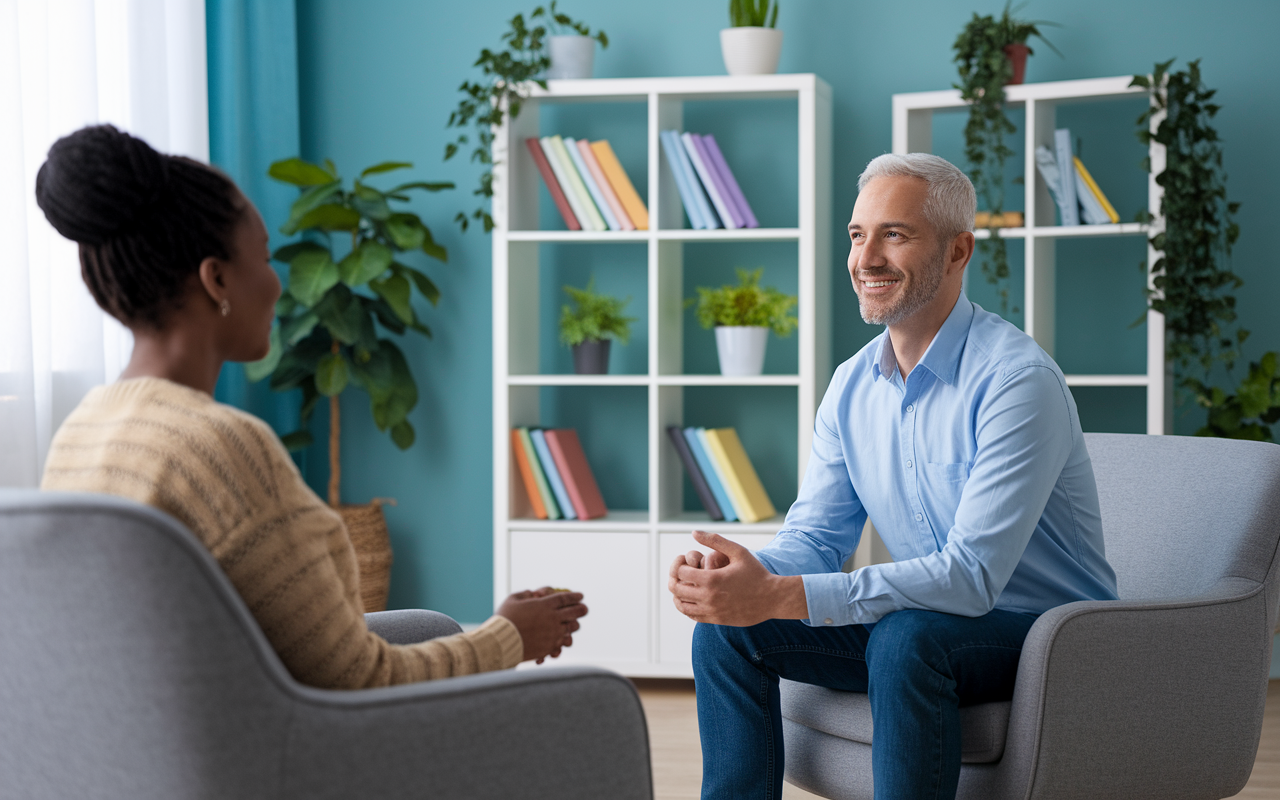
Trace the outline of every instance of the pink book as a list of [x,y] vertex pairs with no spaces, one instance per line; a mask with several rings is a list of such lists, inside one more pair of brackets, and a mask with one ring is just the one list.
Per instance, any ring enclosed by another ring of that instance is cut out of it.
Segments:
[[624,231],[631,231],[637,228],[630,219],[599,164],[587,138],[576,140],[575,143],[595,181],[601,193]]
[[712,134],[705,134],[702,139],[715,170],[725,185],[734,206],[744,219],[746,228],[758,228],[759,224],[719,148]]
[[573,212],[549,164],[538,139],[530,137],[525,140],[529,150],[549,192],[566,225],[569,230],[581,230],[581,226]]
[[583,520],[604,517],[607,513],[607,509],[589,466],[575,430],[571,429],[551,429],[544,432],[547,443],[578,518]]

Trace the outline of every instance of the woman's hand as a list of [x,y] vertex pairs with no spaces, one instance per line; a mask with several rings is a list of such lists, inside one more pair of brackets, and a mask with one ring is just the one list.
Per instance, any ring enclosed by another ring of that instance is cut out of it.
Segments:
[[518,592],[509,596],[495,612],[513,622],[523,639],[523,660],[534,660],[540,664],[548,657],[559,657],[562,648],[572,646],[572,634],[581,627],[577,620],[588,613],[588,609],[582,602],[583,594],[550,587],[543,587],[536,590]]

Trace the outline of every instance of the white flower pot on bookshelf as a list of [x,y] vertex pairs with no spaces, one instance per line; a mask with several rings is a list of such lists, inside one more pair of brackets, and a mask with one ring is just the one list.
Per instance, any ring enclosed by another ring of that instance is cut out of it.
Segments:
[[586,79],[592,77],[596,40],[590,37],[577,35],[553,35],[548,38],[548,42],[551,64],[546,74],[547,79]]
[[768,338],[769,328],[758,326],[716,326],[715,331],[721,374],[727,376],[753,376],[762,374]]
[[720,33],[723,59],[729,75],[757,75],[776,74],[778,66],[783,37],[783,32],[774,28],[745,26],[723,29]]

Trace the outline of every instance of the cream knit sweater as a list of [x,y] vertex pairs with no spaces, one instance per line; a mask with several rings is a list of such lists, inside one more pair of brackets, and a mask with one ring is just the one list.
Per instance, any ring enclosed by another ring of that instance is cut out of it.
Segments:
[[353,689],[400,684],[511,667],[520,661],[523,649],[520,634],[510,621],[496,615],[474,631],[407,646],[392,645],[367,629],[362,613],[355,556],[342,519],[307,487],[276,435],[258,418],[217,402],[202,392],[159,378],[137,378],[94,389],[67,419],[52,441],[43,480],[43,489],[108,493],[151,505],[179,519],[204,543],[226,573],[287,668],[299,682],[322,688]]

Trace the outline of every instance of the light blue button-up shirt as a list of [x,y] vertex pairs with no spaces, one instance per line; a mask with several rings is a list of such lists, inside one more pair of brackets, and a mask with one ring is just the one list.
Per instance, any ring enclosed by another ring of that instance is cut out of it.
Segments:
[[[926,609],[973,617],[997,608],[1035,614],[1071,601],[1116,599],[1116,577],[1105,557],[1096,484],[1073,399],[1058,366],[1027,334],[961,296],[917,366],[902,380],[887,330],[838,368],[818,411],[811,454],[799,495],[777,537],[756,556],[774,574],[803,576],[811,625],[871,623],[898,609]],[[840,569],[856,547],[869,515],[895,562],[868,566],[847,574]]]

